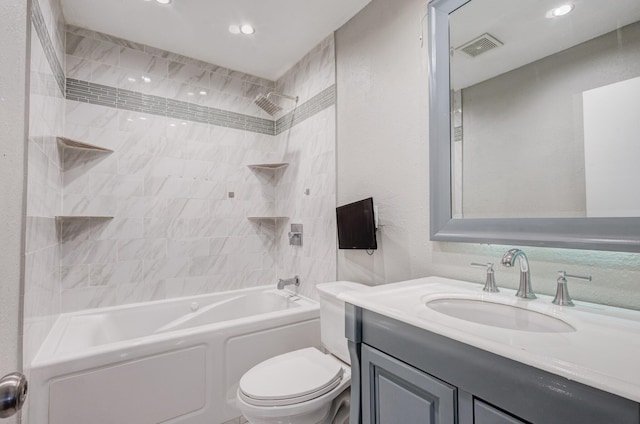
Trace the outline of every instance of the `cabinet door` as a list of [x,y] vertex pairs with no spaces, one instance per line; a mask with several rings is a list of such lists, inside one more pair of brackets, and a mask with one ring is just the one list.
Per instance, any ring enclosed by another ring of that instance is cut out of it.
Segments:
[[474,415],[475,417],[474,424],[525,424],[525,422],[517,419],[479,400],[475,399],[474,402]]
[[362,344],[362,404],[363,424],[454,424],[456,415],[456,388],[445,383],[371,347]]

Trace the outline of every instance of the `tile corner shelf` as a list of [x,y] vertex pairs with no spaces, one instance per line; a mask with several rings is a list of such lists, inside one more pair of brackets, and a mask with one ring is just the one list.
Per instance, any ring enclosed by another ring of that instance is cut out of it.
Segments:
[[69,148],[79,150],[93,151],[98,152],[109,153],[113,153],[113,150],[98,146],[87,143],[74,140],[64,137],[57,137],[58,143],[65,148]]
[[288,220],[289,218],[290,217],[280,216],[250,216],[246,219],[253,221],[273,220],[275,221],[282,220]]
[[55,218],[59,220],[80,219],[96,219],[109,220],[115,218],[112,216],[102,216],[80,215],[61,215],[59,216],[55,216]]
[[250,168],[250,169],[259,170],[274,170],[283,169],[289,166],[289,163],[263,163],[261,164],[250,164],[246,166]]

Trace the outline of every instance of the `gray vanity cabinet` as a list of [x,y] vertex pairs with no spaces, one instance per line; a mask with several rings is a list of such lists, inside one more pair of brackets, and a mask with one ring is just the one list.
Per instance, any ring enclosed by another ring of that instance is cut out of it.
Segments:
[[355,306],[346,304],[346,336],[349,342],[352,374],[350,424],[627,424],[640,424],[640,404],[635,402],[457,341]]
[[362,346],[362,402],[363,422],[381,424],[398,424],[398,417],[402,416],[402,424],[455,424],[456,408],[456,392],[455,388],[373,348],[366,346]]

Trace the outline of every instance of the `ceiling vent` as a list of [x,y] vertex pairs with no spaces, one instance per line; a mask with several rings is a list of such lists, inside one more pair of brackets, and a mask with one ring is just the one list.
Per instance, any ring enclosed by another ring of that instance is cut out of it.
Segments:
[[457,51],[463,52],[472,57],[478,56],[490,50],[503,45],[503,43],[491,35],[486,33],[456,48]]

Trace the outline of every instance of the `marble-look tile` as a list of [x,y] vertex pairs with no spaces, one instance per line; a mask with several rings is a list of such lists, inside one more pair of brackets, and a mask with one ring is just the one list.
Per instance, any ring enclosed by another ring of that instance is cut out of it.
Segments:
[[165,59],[154,56],[139,50],[135,50],[127,47],[121,47],[119,55],[119,66],[128,69],[140,72],[143,75],[153,75],[167,78],[168,75],[169,61]]
[[143,282],[143,261],[120,261],[116,263],[102,264],[95,264],[90,266],[89,284],[92,286],[111,286]]
[[124,239],[118,241],[117,250],[117,257],[119,261],[136,260],[159,260],[167,258],[168,254],[167,244],[168,240],[165,238],[141,238],[139,239]]
[[[98,159],[73,155],[65,158],[63,211],[76,213],[113,214],[114,220],[64,226],[60,258],[63,268],[63,310],[143,301],[274,283],[279,275],[299,273],[314,284],[335,273],[335,236],[326,236],[334,233],[335,179],[331,178],[335,165],[335,114],[319,113],[276,137],[122,110],[114,112],[106,107],[67,102],[67,131],[86,141],[112,146],[114,154]],[[70,47],[73,51],[68,67],[79,78],[200,105],[259,116],[261,112],[252,102],[256,95],[278,87],[310,95],[331,79],[332,40],[323,42],[277,83],[234,72],[197,61],[87,31],[70,30],[77,37]],[[249,222],[247,214],[269,214],[279,211],[311,227],[304,249],[289,249],[285,224]],[[251,172],[245,165],[284,158],[293,164],[278,176]],[[46,153],[39,158],[46,169],[38,179],[47,186],[56,185],[56,168]],[[49,263],[44,256],[28,260],[32,274],[42,273],[35,263]],[[152,79],[146,84],[139,78],[144,75]],[[45,135],[50,131],[43,126],[37,130]],[[303,188],[310,188],[312,194],[305,197]],[[41,243],[36,236],[29,246]],[[50,200],[42,198],[40,209]]]
[[198,295],[210,292],[208,285],[208,277],[186,277],[184,278],[172,278],[164,280],[166,284],[166,289],[167,297],[170,298]]
[[160,260],[144,260],[144,281],[147,283],[156,283],[169,278],[182,277],[188,276],[189,274],[191,259],[187,258],[168,258]]
[[89,283],[89,279],[90,265],[82,264],[81,265],[61,266],[61,274],[62,290],[70,290],[85,287],[87,287]]
[[186,83],[204,87],[209,87],[210,73],[208,70],[193,65],[176,62],[170,62],[168,65],[168,78],[182,83]]
[[116,45],[110,42],[102,41],[97,40],[94,45],[90,55],[91,59],[97,62],[110,65],[118,65],[120,62],[120,48]]
[[115,287],[104,286],[106,287],[89,287],[70,290],[63,290],[61,297],[61,311],[65,313],[88,309],[112,306],[116,305],[116,291]]
[[210,254],[209,245],[209,239],[203,238],[199,238],[196,239],[168,240],[168,255],[173,258],[188,257],[198,257],[207,256]]
[[67,55],[65,63],[66,67],[66,77],[71,78],[87,81],[92,81],[92,70],[94,65],[91,61],[77,56]]

